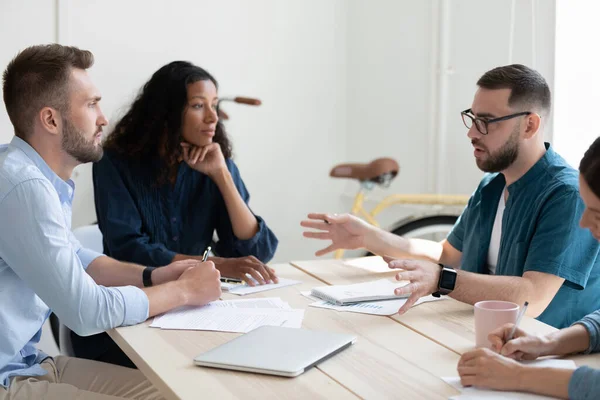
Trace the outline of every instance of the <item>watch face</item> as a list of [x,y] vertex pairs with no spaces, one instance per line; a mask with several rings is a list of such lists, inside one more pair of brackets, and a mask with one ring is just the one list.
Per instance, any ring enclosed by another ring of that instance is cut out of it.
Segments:
[[444,271],[441,275],[440,287],[444,289],[452,290],[454,289],[457,275],[455,271],[442,270]]

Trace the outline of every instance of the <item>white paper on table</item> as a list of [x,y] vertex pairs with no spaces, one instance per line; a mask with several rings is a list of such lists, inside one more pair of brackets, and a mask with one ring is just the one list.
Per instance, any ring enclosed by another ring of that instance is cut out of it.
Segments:
[[281,298],[275,297],[269,298],[255,298],[243,299],[229,300],[217,301],[209,303],[211,306],[218,307],[245,308],[263,308],[286,309],[291,309],[290,305],[286,302],[284,302]]
[[[309,305],[312,307],[331,309],[338,311],[352,312],[388,316],[396,314],[400,308],[406,303],[407,299],[382,300],[382,301],[363,302],[346,305],[340,305],[317,299],[308,292],[302,292],[302,294],[308,298],[318,301]],[[444,300],[445,298],[438,298],[431,296],[424,296],[417,301],[413,307],[426,302]]]
[[279,283],[275,284],[273,283],[263,285],[259,285],[252,287],[245,284],[239,284],[234,287],[229,288],[227,292],[232,294],[239,295],[244,295],[266,291],[276,289],[301,283],[300,281],[292,280],[291,279],[279,278]]
[[305,310],[298,309],[295,309],[291,310],[285,310],[288,311],[292,311],[294,312],[287,313],[286,318],[287,318],[286,322],[282,325],[283,327],[294,328],[301,328],[304,316]]
[[311,293],[311,291],[301,291],[300,293],[305,297],[314,301],[321,301],[320,299],[315,296],[314,297]]
[[167,321],[173,317],[173,315],[178,315],[196,310],[202,310],[220,308],[249,308],[253,309],[257,308],[266,309],[291,309],[290,305],[279,298],[272,297],[274,298],[267,298],[245,299],[233,300],[215,301],[200,307],[191,306],[178,308],[159,316],[155,317],[150,327],[160,328],[163,322]]
[[[462,387],[459,377],[442,377],[443,380],[461,392],[461,394],[451,397],[451,399],[462,400],[480,399],[501,400],[509,400],[513,399],[524,400],[536,400],[553,399],[555,398],[529,393],[499,391],[487,389],[482,389],[474,387]],[[567,369],[572,369],[576,368],[576,364],[571,360],[548,359],[543,360],[527,361],[522,363],[538,367],[549,367]]]
[[284,309],[258,309],[246,308],[242,309],[225,307],[221,308],[203,308],[192,310],[186,310],[182,312],[174,313],[166,315],[160,321],[160,329],[202,330],[245,333],[259,327],[266,325],[290,327],[300,327],[304,316],[304,310]]
[[361,269],[372,272],[376,272],[378,273],[385,272],[389,272],[393,270],[389,268],[387,261],[386,263],[381,256],[370,256],[368,257],[364,257],[353,259],[347,260],[343,262],[344,265]]

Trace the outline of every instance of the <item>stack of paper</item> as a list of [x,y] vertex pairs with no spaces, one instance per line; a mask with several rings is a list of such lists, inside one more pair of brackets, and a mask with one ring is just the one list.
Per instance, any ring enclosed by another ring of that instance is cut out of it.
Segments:
[[280,326],[300,329],[304,315],[304,310],[293,309],[279,298],[261,298],[259,299],[249,299],[222,301],[215,301],[201,307],[183,307],[169,312],[155,318],[150,326],[165,329],[202,330],[245,333],[264,325]]
[[233,294],[239,295],[243,295],[261,292],[280,288],[297,284],[302,282],[283,278],[278,278],[279,282],[276,284],[271,283],[271,284],[260,285],[256,284],[256,286],[248,286],[247,284],[225,283],[221,283],[221,288],[223,292],[227,292]]
[[[405,298],[398,299],[356,303],[345,305],[340,305],[313,297],[310,292],[302,292],[303,295],[314,300],[318,300],[314,303],[311,303],[310,306],[319,308],[332,309],[338,311],[354,312],[367,314],[388,316],[396,314],[401,307],[406,303],[407,299]],[[444,298],[438,298],[431,296],[424,296],[417,301],[413,307],[426,302],[444,300]]]
[[410,294],[399,296],[395,295],[395,290],[399,287],[407,285],[409,281],[395,282],[385,279],[363,282],[347,285],[333,285],[316,287],[312,289],[311,294],[312,295],[326,301],[339,305],[345,305],[353,303],[386,300],[392,299],[407,298]]
[[[461,392],[461,394],[450,398],[452,400],[459,400],[492,399],[496,400],[505,399],[534,400],[551,399],[551,397],[528,393],[516,392],[498,391],[487,389],[482,389],[475,387],[464,387],[461,385],[459,377],[444,377],[443,380]],[[536,366],[537,367],[550,367],[566,369],[573,369],[577,367],[574,362],[570,360],[544,359],[524,363]]]

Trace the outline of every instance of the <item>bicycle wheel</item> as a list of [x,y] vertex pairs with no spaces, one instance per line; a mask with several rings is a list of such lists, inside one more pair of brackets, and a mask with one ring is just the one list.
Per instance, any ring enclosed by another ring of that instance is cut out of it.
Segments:
[[[419,238],[437,241],[443,240],[451,230],[459,217],[452,215],[435,215],[433,216],[424,217],[408,221],[393,229],[390,233],[408,238]],[[364,256],[372,256],[372,253],[368,252]]]
[[395,228],[392,232],[393,234],[410,238],[431,238],[431,240],[441,240],[447,236],[459,217],[451,215],[437,215],[416,219],[408,222]]

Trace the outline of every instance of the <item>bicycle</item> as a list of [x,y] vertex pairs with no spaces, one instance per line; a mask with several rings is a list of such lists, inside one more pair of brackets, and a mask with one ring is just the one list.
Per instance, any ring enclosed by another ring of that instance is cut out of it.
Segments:
[[[330,172],[330,178],[342,178],[358,180],[360,184],[359,190],[355,196],[351,210],[351,214],[361,217],[374,226],[380,227],[376,218],[382,211],[396,204],[423,206],[435,206],[423,212],[397,221],[388,229],[391,233],[409,238],[426,238],[432,240],[440,240],[446,237],[454,225],[469,200],[469,196],[459,195],[425,194],[392,194],[379,201],[372,210],[366,210],[364,206],[366,195],[378,185],[387,189],[400,171],[400,167],[397,161],[391,158],[379,158],[365,164],[353,163],[340,164],[333,167]],[[345,250],[341,249],[335,252],[334,257],[338,259],[342,258]],[[367,256],[372,254],[366,252]]]

